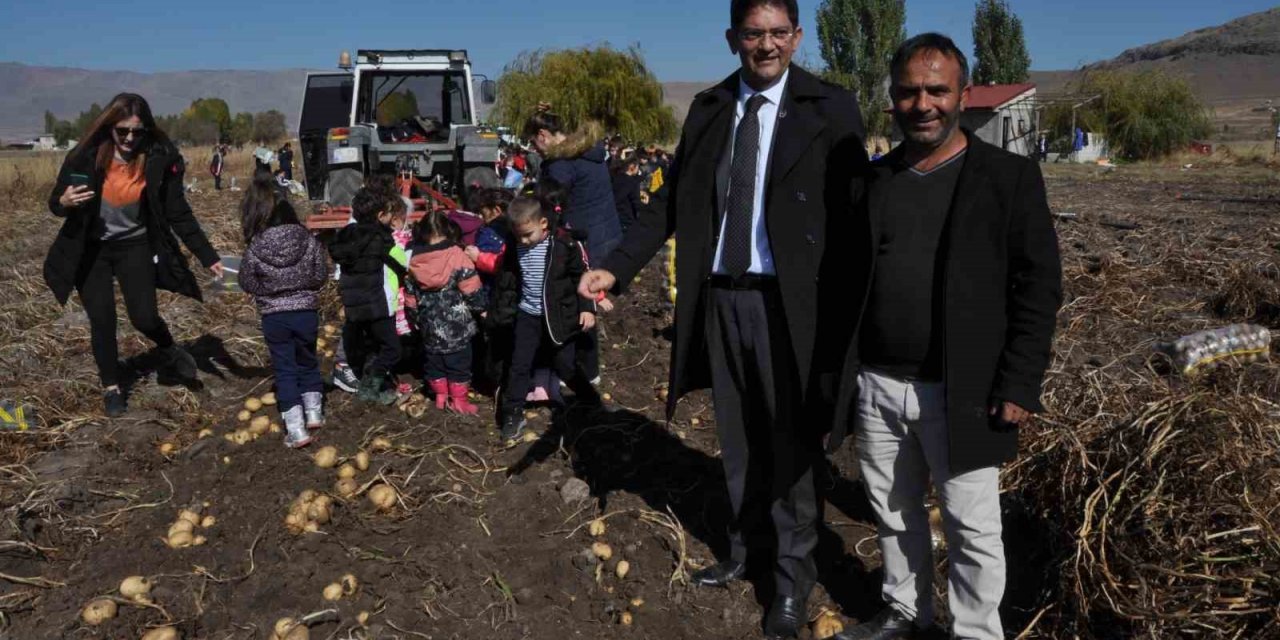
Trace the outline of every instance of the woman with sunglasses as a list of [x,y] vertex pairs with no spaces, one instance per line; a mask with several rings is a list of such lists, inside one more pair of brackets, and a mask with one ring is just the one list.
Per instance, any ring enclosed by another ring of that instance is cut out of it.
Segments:
[[157,126],[147,102],[137,94],[119,93],[89,126],[80,143],[68,153],[49,199],[50,212],[65,220],[44,264],[44,279],[61,305],[75,289],[90,321],[92,349],[104,392],[105,413],[112,418],[127,410],[119,373],[114,281],[118,282],[131,324],[156,344],[163,358],[160,371],[183,382],[193,380],[197,374],[194,358],[178,346],[158,311],[156,290],[160,288],[201,300],[200,289],[175,239],[175,233],[197,259],[217,277],[223,273],[219,257],[196,220],[183,192],[184,162],[176,148]]

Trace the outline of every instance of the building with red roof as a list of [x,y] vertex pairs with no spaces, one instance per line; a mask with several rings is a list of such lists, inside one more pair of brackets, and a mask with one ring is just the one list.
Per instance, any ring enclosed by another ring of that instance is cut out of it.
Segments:
[[[1035,153],[1037,138],[1036,85],[1032,83],[999,85],[976,85],[971,88],[965,111],[961,118],[961,126],[974,132],[983,141],[1021,155],[1030,156]],[[902,136],[895,126],[893,136],[895,143],[901,141]]]
[[962,126],[971,130],[984,141],[1020,155],[1031,156],[1035,151],[1037,137],[1036,128],[1036,85],[1031,83],[1002,85],[975,85],[971,89],[965,112],[962,116]]

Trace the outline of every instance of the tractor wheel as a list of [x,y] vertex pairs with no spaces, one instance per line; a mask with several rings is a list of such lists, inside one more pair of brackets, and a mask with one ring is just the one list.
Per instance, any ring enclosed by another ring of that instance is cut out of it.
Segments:
[[330,170],[326,184],[327,200],[332,206],[351,206],[355,193],[363,186],[364,180],[362,172],[355,168],[342,168]]
[[502,186],[501,181],[493,168],[485,166],[473,166],[465,170],[463,179],[462,192],[465,193],[474,186],[478,186],[482,188],[493,188]]

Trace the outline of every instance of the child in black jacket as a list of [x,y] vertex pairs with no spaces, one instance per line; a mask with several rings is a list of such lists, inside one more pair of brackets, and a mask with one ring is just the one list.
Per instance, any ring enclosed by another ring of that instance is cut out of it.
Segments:
[[495,327],[511,327],[513,335],[509,372],[503,390],[500,418],[501,435],[505,439],[516,439],[524,428],[523,406],[534,361],[540,351],[546,352],[557,373],[583,403],[599,406],[601,401],[598,393],[575,363],[574,338],[595,325],[596,304],[577,295],[577,285],[585,269],[584,251],[580,243],[563,230],[558,230],[538,199],[523,197],[513,200],[507,213],[516,247],[505,252],[502,268],[495,280],[488,321]]

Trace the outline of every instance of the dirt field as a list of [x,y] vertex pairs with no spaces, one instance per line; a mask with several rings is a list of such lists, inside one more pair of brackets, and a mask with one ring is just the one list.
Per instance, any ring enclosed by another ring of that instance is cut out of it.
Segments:
[[[276,619],[316,613],[311,638],[595,638],[731,639],[759,637],[761,607],[771,596],[751,582],[726,590],[692,588],[683,578],[724,549],[727,508],[708,396],[689,397],[668,430],[661,422],[670,318],[659,296],[657,263],[604,323],[604,390],[620,410],[604,423],[571,412],[555,424],[539,409],[536,442],[502,448],[489,421],[428,411],[420,420],[391,408],[369,409],[338,390],[328,394],[329,423],[306,453],[285,450],[277,433],[241,446],[225,440],[246,397],[270,390],[269,364],[252,304],[240,294],[211,294],[204,305],[165,294],[161,307],[175,334],[201,361],[202,388],[160,386],[148,370],[147,343],[121,319],[122,352],[138,374],[127,417],[103,420],[85,317],[75,302],[60,310],[39,279],[40,265],[57,225],[38,202],[15,194],[0,223],[0,396],[37,408],[41,425],[27,433],[0,432],[0,638],[137,638],[149,627],[173,624],[185,638],[269,638]],[[1003,615],[1010,638],[1280,637],[1280,583],[1266,577],[1280,571],[1277,365],[1230,367],[1194,383],[1161,371],[1151,355],[1154,343],[1231,321],[1256,320],[1280,329],[1275,253],[1280,246],[1280,176],[1273,167],[1179,167],[1050,167],[1048,185],[1058,223],[1069,291],[1047,393],[1050,412],[1025,434],[1028,455],[1006,472],[1006,530],[1011,572]],[[878,611],[878,550],[850,451],[837,455],[822,482],[827,501],[812,614],[826,606],[851,622]],[[395,487],[399,500],[381,513],[363,495],[336,502],[331,520],[314,533],[292,536],[283,524],[289,505],[302,491],[334,492],[335,471],[315,466],[309,455],[328,444],[346,457],[368,449],[373,463],[356,477],[363,490],[378,481]],[[1165,499],[1181,467],[1221,464],[1193,459],[1204,443],[1177,450],[1180,432],[1221,432],[1253,454],[1185,505]],[[1100,453],[1136,430],[1147,447],[1155,436],[1133,426],[1153,405],[1195,401],[1170,412],[1175,433],[1161,436],[1178,458],[1147,448],[1146,470],[1118,490]],[[80,609],[97,596],[112,596],[126,575],[147,575],[154,583],[152,607],[121,604],[119,616],[95,628],[81,624]],[[190,197],[215,244],[226,253],[239,252],[234,193],[203,192]],[[194,505],[216,518],[202,546],[171,550],[163,539],[180,510]],[[360,581],[357,592],[333,603],[322,598],[324,587],[350,572]],[[1147,598],[1148,611],[1127,601],[1155,582],[1171,588],[1191,581],[1186,593]],[[1242,528],[1252,542],[1243,553],[1222,551]],[[601,564],[589,550],[597,539],[612,545],[612,558]],[[1259,412],[1248,431],[1231,431],[1247,406]],[[586,482],[590,497],[566,500],[566,483]],[[586,524],[604,516],[608,530],[593,539]],[[1126,486],[1158,501],[1127,504]],[[1188,543],[1202,555],[1198,563],[1178,561]],[[615,571],[624,558],[631,566],[624,580]],[[390,450],[373,449],[379,436],[391,440]],[[1247,593],[1231,581],[1249,575]],[[1143,547],[1146,558],[1118,558]]]

